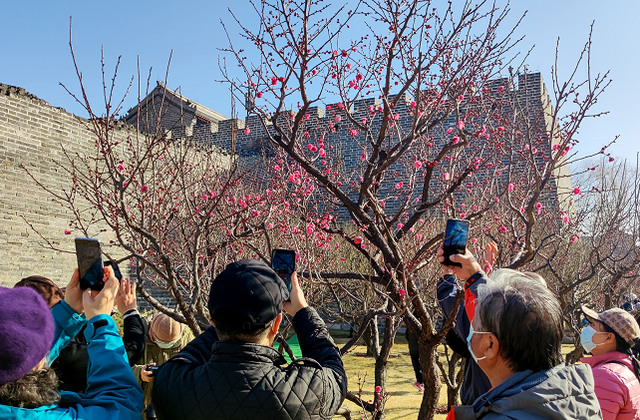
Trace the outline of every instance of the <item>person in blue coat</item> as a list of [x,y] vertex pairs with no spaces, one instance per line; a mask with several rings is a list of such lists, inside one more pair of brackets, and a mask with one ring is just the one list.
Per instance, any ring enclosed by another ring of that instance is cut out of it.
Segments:
[[[125,348],[114,321],[110,316],[119,286],[111,268],[107,267],[105,271],[105,287],[98,293],[81,290],[79,286],[79,274],[76,270],[66,290],[65,299],[50,310],[42,297],[31,288],[0,289],[0,381],[0,418],[7,420],[35,419],[42,420],[87,420],[91,419],[112,420],[139,419],[142,408],[143,396],[127,360]],[[54,371],[49,366],[63,348],[86,325],[84,336],[87,340],[90,362],[87,375],[88,383],[86,391],[81,394],[58,390],[58,382]]]
[[[460,397],[463,405],[469,405],[491,388],[491,384],[488,378],[468,352],[466,348],[466,340],[475,311],[475,304],[477,297],[477,290],[480,285],[484,285],[487,281],[487,276],[469,250],[462,258],[466,263],[463,267],[445,267],[445,274],[439,280],[437,284],[437,297],[444,316],[448,317],[454,308],[457,292],[462,288],[451,273],[455,272],[458,277],[464,281],[463,289],[465,294],[465,299],[460,305],[456,315],[456,322],[446,339],[449,346],[466,358],[463,382],[460,391]],[[462,256],[452,254],[451,260],[455,262]],[[441,247],[437,254],[442,258],[443,251]]]

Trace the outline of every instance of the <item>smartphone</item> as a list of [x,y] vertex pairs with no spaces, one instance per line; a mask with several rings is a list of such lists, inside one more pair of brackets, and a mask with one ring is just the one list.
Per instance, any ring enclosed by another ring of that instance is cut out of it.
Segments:
[[[272,255],[272,269],[281,277],[285,284],[289,293],[291,292],[292,285],[291,280],[291,275],[295,272],[296,252],[292,250],[278,249],[274,249]],[[289,297],[284,300],[288,301]]]
[[155,365],[146,365],[145,368],[145,370],[152,372],[148,375],[151,377],[154,377],[157,372],[159,368],[159,366]]
[[448,258],[454,254],[465,254],[469,227],[469,222],[465,220],[453,219],[448,219],[447,222],[443,246],[444,255],[444,260],[441,264],[445,265],[462,267],[460,263],[453,262]]
[[83,290],[89,289],[99,291],[104,287],[104,283],[103,278],[104,274],[101,247],[99,240],[90,238],[76,238],[75,241],[78,266],[80,277],[80,288]]
[[106,267],[111,266],[114,272],[115,277],[120,281],[122,281],[122,277],[123,277],[120,270],[119,269],[118,265],[113,261],[111,260],[104,261],[104,263],[105,268]]

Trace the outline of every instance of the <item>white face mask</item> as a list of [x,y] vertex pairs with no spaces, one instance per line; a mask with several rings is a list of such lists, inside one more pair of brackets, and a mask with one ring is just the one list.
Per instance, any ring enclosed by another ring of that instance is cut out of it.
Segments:
[[178,341],[167,343],[160,341],[154,341],[155,344],[159,347],[163,349],[168,349],[173,347],[177,344],[179,340]]
[[471,345],[471,341],[474,334],[488,334],[492,332],[484,331],[475,331],[472,324],[470,324],[470,328],[468,337],[467,338],[467,343],[468,349],[472,357],[476,363],[481,360],[482,360],[486,359],[486,355],[480,358],[477,357],[473,351]]
[[181,337],[176,340],[172,342],[165,342],[161,340],[154,334],[150,332],[149,337],[154,344],[163,349],[168,349],[176,346],[181,341]]

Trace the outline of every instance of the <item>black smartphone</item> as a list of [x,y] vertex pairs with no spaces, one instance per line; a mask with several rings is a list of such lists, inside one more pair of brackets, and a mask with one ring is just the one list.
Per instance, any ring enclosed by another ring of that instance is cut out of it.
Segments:
[[[272,253],[272,269],[281,277],[285,284],[289,293],[291,292],[292,285],[291,280],[291,275],[295,272],[296,252],[292,250],[280,249],[274,249]],[[285,300],[289,301],[289,296]]]
[[103,278],[104,274],[101,247],[99,240],[90,238],[76,238],[75,240],[78,265],[80,276],[80,288],[83,290],[89,289],[99,291],[104,287],[104,283]]
[[104,261],[104,263],[105,268],[106,267],[111,266],[114,272],[115,277],[120,281],[122,281],[122,277],[123,277],[120,270],[119,269],[118,265],[113,261],[111,260]]
[[454,254],[465,254],[469,227],[469,222],[465,220],[453,219],[448,219],[445,231],[444,243],[443,244],[444,258],[443,265],[462,267],[460,263],[453,262],[448,258]]
[[159,366],[157,365],[147,365],[145,368],[145,370],[152,372],[148,375],[151,377],[154,377],[159,368]]

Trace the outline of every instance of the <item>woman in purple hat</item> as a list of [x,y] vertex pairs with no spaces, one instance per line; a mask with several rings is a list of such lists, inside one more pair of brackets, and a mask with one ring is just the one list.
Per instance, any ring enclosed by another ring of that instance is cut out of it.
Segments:
[[[116,325],[110,314],[114,305],[119,285],[111,267],[106,267],[104,273],[104,288],[97,294],[88,289],[84,292],[80,287],[78,269],[74,274],[67,287],[64,299],[49,309],[48,303],[31,287],[19,287],[12,289],[0,287],[0,420],[87,420],[91,419],[110,420],[139,420],[142,408],[143,394],[134,377],[126,357],[125,347]],[[88,386],[83,394],[59,390],[59,384],[54,371],[49,366],[63,347],[86,325],[84,335],[88,343],[89,367],[87,374]]]
[[604,420],[623,420],[640,419],[640,328],[634,318],[624,310],[619,308],[614,308],[598,313],[584,306],[582,310],[588,323],[583,329],[580,337],[583,348],[593,356],[583,357],[581,361],[592,366],[595,392],[599,402]]

